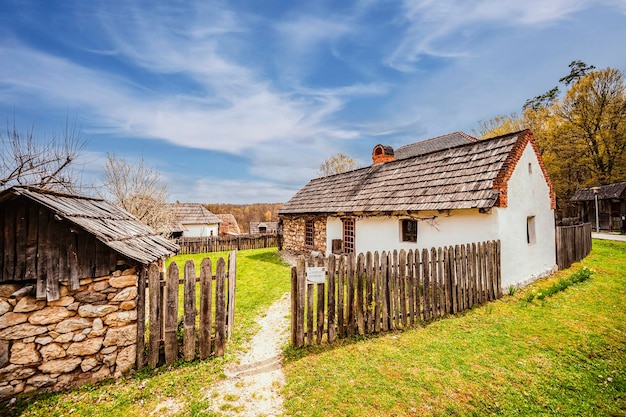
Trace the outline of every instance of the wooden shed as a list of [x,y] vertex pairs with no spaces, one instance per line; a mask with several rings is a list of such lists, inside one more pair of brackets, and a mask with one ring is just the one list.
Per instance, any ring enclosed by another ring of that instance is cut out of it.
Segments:
[[[578,216],[582,221],[592,223],[595,230],[597,224],[601,230],[607,230],[611,232],[617,232],[626,233],[626,182],[621,182],[595,187],[587,188],[583,188],[576,191],[570,200],[578,206]],[[598,219],[596,224],[596,200],[597,204]]]
[[59,298],[59,281],[68,280],[70,289],[77,289],[81,278],[103,276],[111,273],[115,268],[145,265],[168,256],[178,250],[178,246],[159,235],[127,212],[101,199],[66,194],[27,187],[13,187],[0,192],[0,254],[0,283],[11,282],[36,281],[37,297],[52,301]]
[[119,377],[142,361],[144,350],[138,336],[143,336],[145,309],[142,270],[178,250],[178,246],[157,234],[128,213],[101,199],[66,194],[27,187],[12,187],[0,193],[0,399],[35,390],[57,390],[110,377]]

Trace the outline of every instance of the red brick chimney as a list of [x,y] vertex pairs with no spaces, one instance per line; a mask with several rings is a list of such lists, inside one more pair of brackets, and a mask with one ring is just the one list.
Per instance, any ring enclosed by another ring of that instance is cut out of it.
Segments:
[[374,165],[389,162],[394,160],[394,151],[391,146],[378,144],[374,148],[372,154],[372,160]]

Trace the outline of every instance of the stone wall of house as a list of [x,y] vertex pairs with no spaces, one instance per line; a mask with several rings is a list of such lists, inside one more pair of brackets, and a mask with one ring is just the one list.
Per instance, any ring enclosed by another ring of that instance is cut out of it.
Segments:
[[[289,217],[285,216],[283,219],[283,248],[287,250],[300,252],[313,250],[325,253],[326,249],[326,216],[308,217]],[[305,245],[305,222],[310,219],[314,219],[314,245],[311,247]]]
[[67,282],[61,282],[60,289],[61,299],[51,302],[36,299],[33,292],[22,296],[10,297],[25,284],[0,284],[0,399],[35,390],[58,390],[74,385],[101,380],[108,377],[119,377],[134,366],[136,359],[137,275],[134,268],[123,271],[116,271],[107,277],[81,279],[79,291],[69,291]]

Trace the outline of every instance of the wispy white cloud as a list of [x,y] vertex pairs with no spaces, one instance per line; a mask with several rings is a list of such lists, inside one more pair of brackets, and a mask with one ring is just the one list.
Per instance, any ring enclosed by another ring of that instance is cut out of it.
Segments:
[[[556,0],[552,1],[538,0],[519,1],[515,0],[484,0],[473,2],[458,0],[443,1],[431,0],[404,0],[404,14],[398,19],[397,24],[406,28],[404,36],[385,60],[386,64],[398,70],[410,72],[415,70],[415,63],[419,61],[421,56],[428,55],[437,57],[454,58],[465,57],[473,52],[467,47],[470,38],[487,29],[513,27],[518,26],[549,25],[563,20],[575,13],[598,4],[595,0]],[[602,3],[616,4],[616,1],[609,0]]]

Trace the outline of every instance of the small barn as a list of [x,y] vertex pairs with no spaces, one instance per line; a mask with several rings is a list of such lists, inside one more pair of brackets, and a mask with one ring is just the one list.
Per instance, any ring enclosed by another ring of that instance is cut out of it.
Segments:
[[251,235],[264,234],[273,234],[277,233],[278,227],[278,222],[250,222],[249,227],[250,233]]
[[12,187],[0,193],[0,398],[38,389],[56,390],[72,385],[120,376],[137,363],[137,315],[138,275],[148,266],[165,258],[178,250],[178,246],[160,236],[128,213],[104,200],[25,187]]
[[531,132],[527,130],[480,141],[458,132],[429,140],[425,144],[402,147],[395,151],[389,146],[377,145],[372,151],[372,166],[312,180],[293,196],[279,211],[283,226],[283,247],[287,250],[356,253],[437,247],[492,240],[501,240],[502,285],[520,284],[550,273],[556,269],[555,252],[554,192]]
[[[612,184],[588,188],[583,188],[576,191],[570,201],[578,206],[578,217],[584,222],[590,222],[595,229],[597,225],[603,231],[626,233],[626,182],[622,182]],[[597,209],[598,217],[596,222],[596,207]]]
[[218,236],[219,232],[219,224],[223,221],[199,203],[174,203],[169,205],[171,209],[173,222],[174,227],[171,227],[171,234],[173,238],[188,237],[203,237]]

